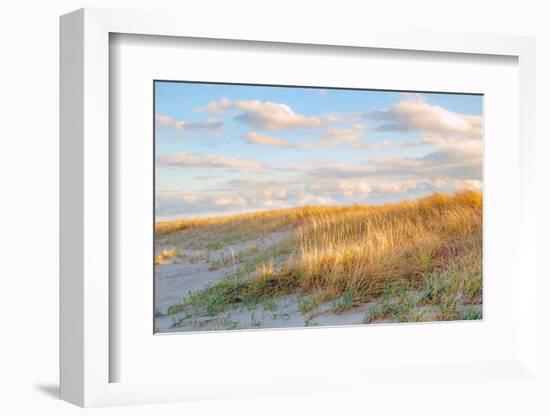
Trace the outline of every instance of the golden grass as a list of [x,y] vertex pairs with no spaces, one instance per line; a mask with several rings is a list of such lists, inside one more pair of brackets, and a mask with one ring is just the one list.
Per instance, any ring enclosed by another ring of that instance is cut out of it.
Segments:
[[409,290],[423,294],[419,303],[440,308],[440,319],[455,319],[458,315],[456,305],[481,304],[482,238],[482,196],[480,192],[467,191],[454,194],[437,194],[417,200],[378,206],[359,205],[328,207],[308,207],[252,213],[233,216],[160,223],[156,225],[157,237],[179,232],[204,234],[208,236],[247,232],[247,237],[258,236],[283,229],[292,229],[290,257],[269,258],[257,265],[240,281],[232,280],[224,281],[196,296],[202,302],[217,306],[229,305],[234,299],[247,297],[263,301],[268,297],[295,291],[308,299],[300,308],[306,311],[323,302],[332,301],[334,313],[339,313],[356,304],[360,304],[390,293],[389,289]]
[[181,254],[177,248],[173,247],[169,249],[165,249],[159,252],[155,255],[154,263],[155,265],[159,265],[163,264],[168,260],[181,256]]
[[380,295],[390,283],[404,283],[413,286],[431,273],[444,270],[461,258],[467,256],[474,264],[464,266],[481,268],[482,214],[482,198],[479,192],[465,192],[454,195],[438,194],[413,202],[371,207],[359,206],[354,209],[334,215],[329,213],[309,218],[296,230],[299,254],[289,262],[284,272],[293,276],[297,281],[297,286],[308,292],[323,290],[328,300],[351,290],[360,301]]
[[199,230],[202,232],[217,231],[215,233],[232,232],[245,229],[249,231],[268,232],[276,230],[291,225],[297,225],[307,218],[318,217],[325,215],[336,215],[357,209],[366,206],[356,205],[351,206],[332,206],[328,207],[320,206],[308,206],[278,210],[260,211],[243,214],[199,219],[190,219],[155,223],[155,235],[159,237],[183,231],[194,230]]

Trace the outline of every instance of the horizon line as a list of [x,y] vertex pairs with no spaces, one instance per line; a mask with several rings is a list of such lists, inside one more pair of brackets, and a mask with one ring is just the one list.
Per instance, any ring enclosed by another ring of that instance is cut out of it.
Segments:
[[[396,205],[408,202],[414,202],[432,197],[436,195],[440,195],[451,196],[471,192],[479,194],[483,197],[483,193],[482,189],[479,190],[463,188],[454,192],[433,192],[429,194],[422,195],[415,198],[408,198],[398,201],[374,203],[362,203],[358,202],[346,205],[338,204],[314,205],[308,204],[277,208],[258,209],[247,211],[238,211],[222,214],[217,214],[209,215],[208,213],[185,217],[163,220],[158,220],[159,217],[155,216],[154,223],[155,225],[159,224],[182,221],[203,220],[218,218],[230,218],[230,217],[251,215],[257,213],[273,211],[289,211],[297,209],[310,208],[342,208],[358,206],[362,207],[392,205]],[[164,217],[168,217],[172,215],[167,215]],[[174,213],[174,217],[178,215]]]

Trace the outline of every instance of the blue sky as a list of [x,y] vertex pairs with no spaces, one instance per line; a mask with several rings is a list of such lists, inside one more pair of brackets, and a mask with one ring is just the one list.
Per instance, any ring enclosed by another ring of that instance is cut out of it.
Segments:
[[438,191],[443,192],[481,188],[482,114],[482,97],[477,95],[414,93],[378,91],[164,82],[155,82],[156,211],[157,220],[212,216],[304,205],[346,205],[356,203],[383,203],[415,198]]

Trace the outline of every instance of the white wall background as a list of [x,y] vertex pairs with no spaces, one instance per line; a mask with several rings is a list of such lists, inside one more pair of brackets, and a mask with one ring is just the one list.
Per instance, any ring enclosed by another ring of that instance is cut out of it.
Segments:
[[[419,0],[352,1],[348,0],[314,1],[178,0],[89,0],[85,2],[64,0],[21,0],[2,3],[0,11],[0,119],[2,123],[0,138],[1,201],[0,206],[0,314],[2,333],[0,343],[0,413],[7,415],[28,414],[72,415],[83,411],[56,399],[58,378],[58,150],[58,16],[83,6],[167,10],[176,10],[192,15],[208,24],[210,15],[219,14],[226,16],[247,15],[252,19],[267,19],[280,23],[282,31],[288,25],[323,25],[330,34],[342,25],[367,26],[378,25],[426,28],[441,30],[537,35],[538,41],[538,75],[539,187],[541,194],[539,209],[539,250],[544,261],[543,244],[548,246],[550,200],[548,193],[550,143],[550,130],[548,126],[550,82],[550,28],[546,1],[464,0],[457,1]],[[540,406],[534,398],[538,393],[502,384],[493,388],[490,395],[478,393],[469,386],[456,385],[456,396],[447,396],[435,385],[423,408],[407,405],[416,393],[397,398],[388,390],[386,406],[373,409],[367,392],[361,397],[343,392],[320,396],[266,398],[200,403],[92,410],[96,415],[187,414],[266,414],[383,414],[406,413],[471,415],[478,414],[549,414],[550,405]],[[540,333],[547,356],[550,349],[550,324],[546,323],[549,330]],[[541,261],[539,267],[544,276],[550,276],[548,266]],[[549,305],[542,304],[539,310],[550,318]],[[544,282],[537,290],[549,292],[549,284]],[[548,359],[542,354],[542,364],[548,366]]]

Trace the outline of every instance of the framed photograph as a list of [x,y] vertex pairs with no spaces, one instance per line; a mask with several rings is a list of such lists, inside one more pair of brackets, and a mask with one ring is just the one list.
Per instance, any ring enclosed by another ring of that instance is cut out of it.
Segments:
[[[86,9],[61,17],[61,397],[83,407],[276,394],[295,394],[368,389],[381,399],[388,384],[398,391],[457,381],[497,396],[496,384],[536,386],[536,293],[534,199],[534,39],[500,35],[367,31],[359,37],[343,32],[327,36],[321,27],[304,34],[297,28],[281,31],[274,25],[246,26],[236,33],[230,22],[211,27],[170,14]],[[452,387],[441,391],[440,401],[453,394]]]
[[155,131],[155,333],[351,325],[382,323],[468,320],[482,319],[482,219],[482,154],[483,96],[479,94],[437,93],[264,85],[226,84],[155,80],[154,85]]

